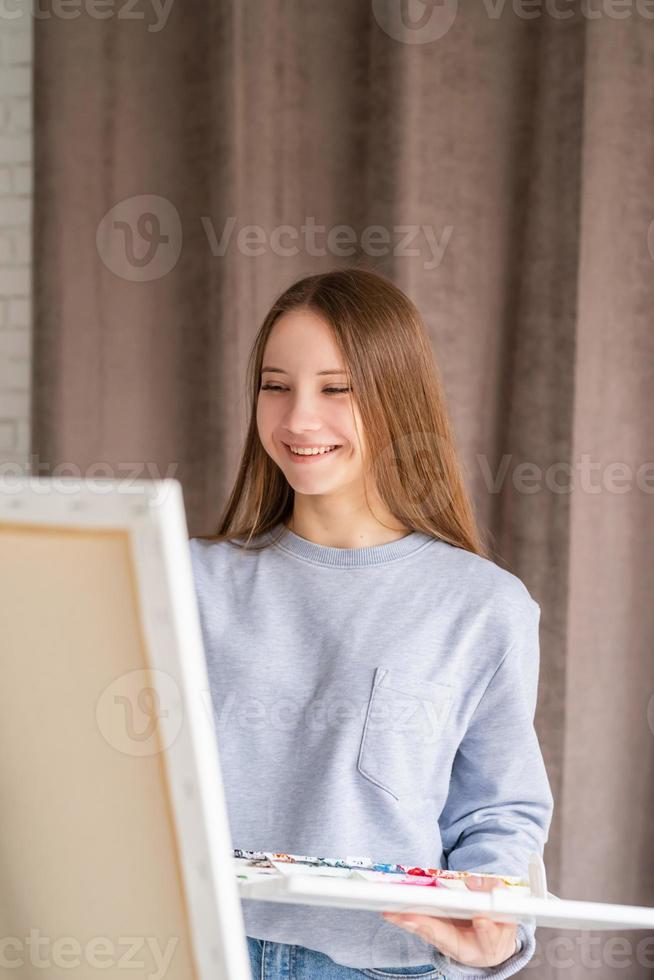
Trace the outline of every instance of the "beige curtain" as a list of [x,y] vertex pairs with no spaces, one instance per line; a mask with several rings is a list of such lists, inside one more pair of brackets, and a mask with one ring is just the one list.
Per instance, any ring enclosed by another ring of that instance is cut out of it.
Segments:
[[[140,5],[141,19],[120,15],[40,18],[35,31],[36,189],[33,449],[41,472],[142,477],[174,476],[183,483],[191,535],[211,532],[234,476],[245,422],[244,370],[251,341],[274,295],[301,275],[362,261],[393,278],[417,302],[425,317],[444,379],[459,444],[482,524],[492,532],[496,559],[522,578],[542,608],[540,697],[536,720],[557,805],[545,856],[550,890],[562,897],[654,905],[654,517],[653,424],[654,329],[654,23],[647,2],[460,3],[450,0],[199,0],[195,4]],[[644,932],[583,934],[540,929],[532,977],[651,976],[654,938]]]

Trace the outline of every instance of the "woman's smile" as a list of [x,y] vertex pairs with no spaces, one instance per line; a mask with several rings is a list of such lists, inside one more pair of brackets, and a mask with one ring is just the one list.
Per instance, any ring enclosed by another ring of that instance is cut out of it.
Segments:
[[286,453],[293,462],[297,464],[306,464],[314,462],[336,454],[343,446],[336,445],[330,449],[321,449],[320,451],[310,453],[305,450],[300,452],[294,452],[287,443],[282,443]]

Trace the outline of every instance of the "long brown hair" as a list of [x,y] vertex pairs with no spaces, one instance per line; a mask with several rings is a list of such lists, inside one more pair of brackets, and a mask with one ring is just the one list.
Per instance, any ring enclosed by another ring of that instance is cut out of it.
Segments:
[[[437,366],[425,326],[417,308],[399,288],[375,271],[352,267],[309,276],[294,283],[275,300],[256,336],[249,358],[247,377],[250,400],[248,430],[235,483],[214,534],[204,540],[226,540],[252,551],[251,539],[288,520],[292,514],[294,492],[281,470],[264,449],[257,432],[256,415],[264,349],[275,322],[289,310],[307,309],[321,316],[332,328],[364,426],[372,475],[379,495],[392,514],[404,525],[488,558],[464,484]],[[235,539],[247,539],[241,546]]]

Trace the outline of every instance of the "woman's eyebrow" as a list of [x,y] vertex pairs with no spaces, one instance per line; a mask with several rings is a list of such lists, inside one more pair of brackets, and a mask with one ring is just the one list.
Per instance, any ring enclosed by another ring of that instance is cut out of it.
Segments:
[[[345,374],[347,373],[341,369],[331,369],[327,370],[323,370],[315,373],[317,376],[322,375]],[[272,367],[263,367],[261,373],[269,372],[272,373],[287,374],[289,373],[280,368]]]

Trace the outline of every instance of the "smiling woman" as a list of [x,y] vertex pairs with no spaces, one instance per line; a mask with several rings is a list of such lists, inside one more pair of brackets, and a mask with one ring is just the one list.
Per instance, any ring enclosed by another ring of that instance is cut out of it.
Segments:
[[[486,558],[463,483],[433,354],[420,313],[400,289],[373,272],[352,268],[309,277],[292,285],[274,302],[255,339],[249,365],[250,420],[240,468],[216,536],[190,542],[213,694],[234,845],[243,849],[306,854],[368,854],[382,862],[526,876],[532,851],[542,853],[554,805],[533,723],[537,689],[539,607],[520,580]],[[471,921],[403,913],[390,920],[364,911],[252,901],[244,911],[254,975],[277,980],[359,980],[386,977],[462,980],[468,975],[503,980],[524,967],[535,951],[534,927],[475,916]],[[224,722],[228,702],[257,707],[257,717],[246,710]]]
[[480,555],[485,554],[461,474],[437,368],[425,326],[415,305],[399,288],[375,272],[356,268],[306,277],[291,286],[274,301],[255,339],[247,369],[251,406],[248,430],[236,482],[212,541],[226,539],[253,549],[252,539],[280,524],[317,543],[338,547],[374,546],[394,541],[418,530]]

